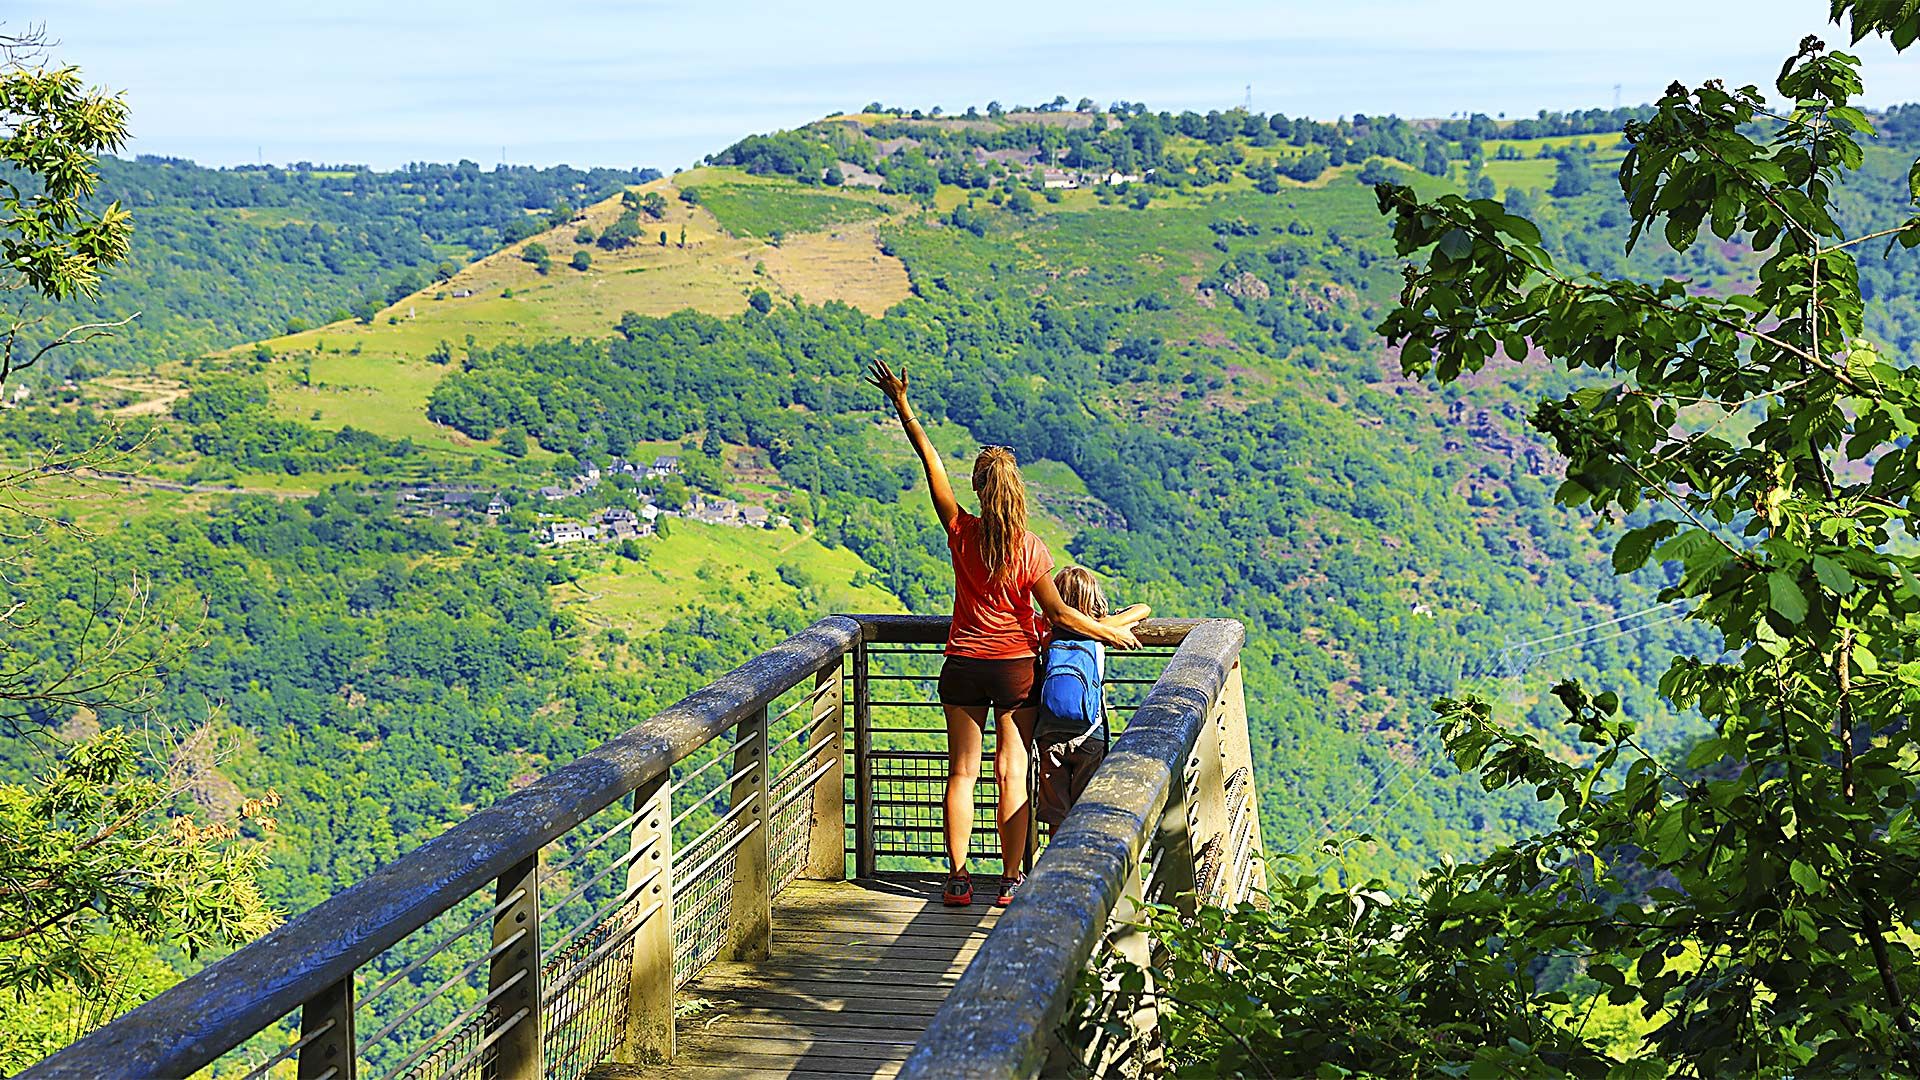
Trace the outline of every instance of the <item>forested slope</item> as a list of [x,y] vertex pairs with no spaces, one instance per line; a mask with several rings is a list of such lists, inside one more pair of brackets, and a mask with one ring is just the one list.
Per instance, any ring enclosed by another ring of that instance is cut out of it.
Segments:
[[[1387,172],[1429,189],[1500,187],[1537,210],[1557,254],[1599,268],[1615,267],[1623,238],[1608,114],[1430,125],[1373,117],[1326,125],[1233,113],[1192,121],[1131,109],[1114,115],[1024,114],[989,126],[866,114],[738,144],[710,168],[656,186],[670,201],[640,240],[689,265],[722,252],[753,276],[821,236],[880,264],[903,266],[912,292],[881,315],[725,279],[722,311],[649,317],[594,308],[598,274],[555,265],[495,298],[484,339],[460,340],[457,307],[434,313],[436,336],[343,323],[221,357],[174,363],[374,294],[384,304],[435,266],[508,241],[528,210],[639,177],[423,168],[408,174],[208,172],[160,162],[109,165],[110,191],[130,201],[143,246],[104,304],[163,312],[90,362],[152,362],[187,395],[158,417],[120,416],[149,437],[130,468],[175,484],[219,475],[253,493],[121,491],[62,510],[104,534],[55,538],[38,558],[45,651],[98,610],[95,569],[136,570],[155,582],[156,640],[205,611],[204,644],[171,670],[152,718],[183,727],[217,715],[239,742],[218,773],[243,792],[276,788],[286,799],[270,884],[278,903],[300,909],[532,775],[636,720],[839,603],[941,611],[950,598],[945,549],[901,441],[859,371],[874,356],[909,369],[917,402],[957,461],[981,443],[1011,444],[1041,479],[1038,524],[1057,551],[1110,577],[1110,594],[1176,615],[1229,615],[1248,623],[1248,693],[1269,849],[1309,852],[1324,835],[1364,829],[1380,839],[1358,861],[1402,881],[1443,854],[1478,852],[1538,820],[1532,801],[1488,795],[1446,763],[1428,724],[1428,701],[1471,682],[1547,733],[1559,724],[1544,688],[1571,674],[1618,693],[1657,746],[1691,737],[1654,688],[1659,657],[1718,645],[1651,608],[1657,571],[1616,579],[1597,537],[1552,503],[1557,463],[1525,418],[1558,378],[1524,363],[1440,389],[1403,378],[1372,332],[1400,277],[1366,174]],[[767,506],[793,518],[791,531],[727,533],[771,575],[717,552],[688,567],[685,547],[537,549],[530,534],[545,520],[701,491]],[[87,382],[0,415],[0,452],[11,459],[99,430],[127,395]],[[534,493],[596,465],[666,453],[686,459],[685,477],[614,483],[552,502]],[[1707,289],[1746,258],[1733,243],[1635,255],[1634,272],[1689,274]],[[507,511],[424,516],[396,493],[398,483],[484,487]],[[344,426],[305,404],[328,372],[381,388]],[[1005,151],[1140,179],[1051,188]],[[1850,197],[1863,219],[1900,204],[1888,150]],[[515,334],[515,304],[562,306],[587,335]],[[551,214],[540,252],[608,249],[570,214]],[[1911,296],[1914,261],[1863,269],[1873,288]],[[1914,306],[1895,303],[1877,333],[1910,351]],[[831,189],[870,165],[883,188],[851,197]],[[596,222],[654,213],[612,204]]]
[[54,363],[80,361],[83,370],[175,360],[301,327],[340,320],[399,299],[477,256],[545,229],[550,217],[569,218],[573,207],[600,199],[628,184],[659,175],[651,170],[592,169],[419,165],[393,173],[315,166],[208,169],[186,160],[145,156],[102,160],[99,202],[118,201],[135,216],[132,255],[106,282],[99,300],[60,306],[19,298],[25,313],[50,315],[43,339],[76,322],[135,320],[80,352],[60,353]]

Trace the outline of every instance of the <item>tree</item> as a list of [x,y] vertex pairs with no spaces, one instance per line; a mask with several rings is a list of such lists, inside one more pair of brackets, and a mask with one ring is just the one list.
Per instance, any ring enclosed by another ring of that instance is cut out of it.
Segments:
[[1385,160],[1379,157],[1369,157],[1363,165],[1358,176],[1359,182],[1369,185],[1392,182],[1395,178],[1393,171]]
[[611,251],[623,249],[632,245],[639,240],[641,232],[639,212],[629,207],[599,235],[597,243],[602,249]]
[[570,261],[570,265],[574,270],[584,272],[590,268],[592,260],[590,253],[583,248],[575,251]]
[[528,452],[528,435],[522,427],[510,426],[503,430],[499,437],[499,446],[502,452],[511,458],[523,458]]
[[[35,590],[29,583],[31,541],[46,530],[75,528],[24,499],[38,477],[114,466],[139,447],[112,429],[75,448],[54,439],[0,483],[0,515],[11,544],[0,561],[9,583],[9,603],[0,620],[0,723],[25,742],[35,776],[0,786],[0,999],[43,1003],[40,1015],[0,1012],[0,1072],[21,1068],[41,1052],[49,1022],[75,1038],[133,1004],[129,994],[150,982],[150,946],[170,940],[194,957],[207,946],[235,946],[266,930],[276,920],[255,883],[265,849],[241,831],[270,832],[271,794],[224,818],[196,812],[182,800],[198,769],[217,760],[211,723],[155,755],[167,765],[146,761],[125,720],[145,718],[170,666],[198,643],[199,625],[191,615],[167,608],[137,572],[120,588]],[[0,154],[12,171],[0,181],[0,253],[7,291],[27,290],[52,301],[98,297],[102,274],[126,256],[132,223],[117,202],[95,212],[83,206],[98,184],[97,155],[122,145],[127,112],[119,96],[82,88],[76,68],[30,67],[44,39],[36,31],[0,40]],[[96,338],[110,327],[82,325],[29,352],[17,351],[30,320],[13,319],[1,330],[0,383],[60,347]],[[62,625],[61,611],[84,611],[74,636],[42,631]],[[170,734],[156,723],[146,737]]]
[[1559,159],[1556,169],[1555,181],[1549,193],[1555,197],[1571,197],[1585,194],[1592,189],[1594,183],[1590,158],[1586,153],[1569,148]]
[[755,311],[763,315],[768,313],[772,310],[773,302],[769,293],[765,289],[755,288],[749,296],[749,305]]
[[823,176],[825,183],[829,186],[842,186],[845,181],[844,173],[837,162],[828,166]]
[[[1497,349],[1517,358],[1535,349],[1592,378],[1533,417],[1569,461],[1559,500],[1613,518],[1647,507],[1661,511],[1619,536],[1612,562],[1624,574],[1657,560],[1671,568],[1664,594],[1724,636],[1723,657],[1675,656],[1661,690],[1714,725],[1681,766],[1647,753],[1613,695],[1565,682],[1555,692],[1595,756],[1577,767],[1543,752],[1532,736],[1497,726],[1486,703],[1470,698],[1438,703],[1447,744],[1463,768],[1480,768],[1488,786],[1525,785],[1565,804],[1558,827],[1469,867],[1457,904],[1494,914],[1507,963],[1516,969],[1576,954],[1614,1002],[1635,1002],[1658,1020],[1649,1049],[1704,1074],[1765,1069],[1808,1074],[1920,1072],[1920,1035],[1913,1012],[1920,981],[1909,927],[1920,917],[1920,833],[1912,825],[1920,743],[1907,720],[1920,689],[1920,565],[1894,531],[1912,535],[1920,459],[1902,449],[1920,430],[1920,370],[1886,357],[1866,335],[1854,253],[1868,240],[1920,247],[1920,216],[1848,238],[1836,221],[1835,190],[1862,161],[1858,61],[1809,37],[1782,69],[1775,89],[1793,108],[1774,119],[1759,89],[1671,85],[1648,120],[1630,122],[1621,178],[1636,242],[1654,227],[1679,251],[1694,245],[1703,225],[1724,242],[1740,235],[1763,260],[1748,287],[1702,297],[1680,283],[1570,276],[1554,264],[1533,225],[1496,205],[1384,186],[1378,194],[1402,254],[1429,253],[1382,327],[1407,372],[1449,380],[1482,367]],[[1624,907],[1629,875],[1673,882]],[[1678,424],[1681,411],[1707,406],[1722,423]],[[1750,413],[1757,422],[1735,435],[1724,422]],[[1875,462],[1872,471],[1842,471],[1847,460]],[[1920,163],[1909,186],[1920,201]]]
[[[1701,295],[1684,283],[1572,273],[1548,253],[1540,229],[1505,206],[1387,184],[1375,189],[1406,265],[1404,291],[1380,328],[1408,376],[1451,382],[1506,357],[1549,357],[1567,371],[1532,419],[1567,461],[1556,498],[1609,536],[1616,573],[1650,572],[1664,602],[1714,633],[1671,662],[1659,688],[1677,708],[1697,710],[1712,733],[1673,752],[1648,749],[1616,691],[1564,681],[1552,693],[1578,748],[1542,736],[1538,711],[1516,729],[1471,695],[1434,703],[1446,750],[1486,787],[1534,794],[1552,824],[1473,863],[1435,867],[1410,898],[1345,872],[1337,845],[1270,882],[1271,910],[1151,912],[1163,932],[1152,975],[1168,1068],[1174,1075],[1765,1076],[1920,1075],[1914,1013],[1920,836],[1912,826],[1920,763],[1911,717],[1920,693],[1920,559],[1913,548],[1920,371],[1868,339],[1855,253],[1920,245],[1920,218],[1905,206],[1878,222],[1836,221],[1848,172],[1862,163],[1857,61],[1809,39],[1781,70],[1774,95],[1714,82],[1673,88],[1631,124],[1619,178],[1631,244],[1656,234],[1685,256],[1707,231],[1752,253],[1752,275]],[[1621,1045],[1595,1034],[1623,1017],[1638,1025]],[[1103,986],[1145,987],[1147,972],[1124,970]],[[1907,28],[1911,7],[1875,6]],[[1920,163],[1902,188],[1920,202]]]
[[1451,170],[1451,162],[1444,143],[1437,139],[1430,139],[1425,142],[1422,171],[1433,176],[1447,176]]
[[[132,218],[117,200],[97,210],[87,205],[100,184],[94,157],[121,149],[127,137],[127,106],[119,95],[84,87],[77,67],[42,67],[45,33],[32,27],[23,35],[0,35],[0,157],[8,175],[0,176],[0,294],[24,288],[56,301],[98,297],[103,273],[127,257],[132,235]],[[45,319],[0,315],[0,384],[14,373],[32,367],[57,349],[107,335],[130,320],[78,324],[38,340]]]

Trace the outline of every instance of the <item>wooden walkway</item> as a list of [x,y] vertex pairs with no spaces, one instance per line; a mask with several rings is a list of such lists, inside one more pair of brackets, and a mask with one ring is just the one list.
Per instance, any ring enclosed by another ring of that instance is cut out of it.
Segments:
[[857,882],[794,882],[774,900],[771,959],[758,963],[714,963],[682,991],[683,1009],[704,1006],[679,1022],[677,1055],[672,1067],[652,1071],[652,1075],[710,1080],[771,1080],[788,1077],[892,1077],[998,917],[992,899],[1000,879],[990,872],[976,877],[975,903],[967,909],[946,909],[939,900],[940,878],[922,875],[887,875]]

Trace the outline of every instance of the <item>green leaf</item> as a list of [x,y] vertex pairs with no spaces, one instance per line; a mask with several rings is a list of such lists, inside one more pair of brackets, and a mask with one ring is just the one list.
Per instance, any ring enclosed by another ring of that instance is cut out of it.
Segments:
[[1790,876],[1805,891],[1810,894],[1819,895],[1825,891],[1826,885],[1814,868],[1805,862],[1795,859],[1790,863],[1789,870]]
[[1726,753],[1727,745],[1724,739],[1716,736],[1704,739],[1697,743],[1689,753],[1686,759],[1686,769],[1697,769],[1721,759]]
[[1777,570],[1768,574],[1769,604],[1772,610],[1788,621],[1797,624],[1804,620],[1808,612],[1808,604],[1804,594],[1790,573],[1782,570]]
[[1663,521],[1626,532],[1617,543],[1612,554],[1612,565],[1617,574],[1626,574],[1638,569],[1645,564],[1654,547],[1675,531],[1677,524],[1671,521]]
[[1528,219],[1510,214],[1504,214],[1498,220],[1496,226],[1499,230],[1513,237],[1524,245],[1537,246],[1541,244],[1542,238],[1538,228]]
[[1825,556],[1815,555],[1812,560],[1814,572],[1822,585],[1836,594],[1845,595],[1855,590],[1856,583],[1853,577],[1841,564]]
[[1437,246],[1437,250],[1452,259],[1460,259],[1472,251],[1472,237],[1464,230],[1456,228],[1448,231],[1440,240]]

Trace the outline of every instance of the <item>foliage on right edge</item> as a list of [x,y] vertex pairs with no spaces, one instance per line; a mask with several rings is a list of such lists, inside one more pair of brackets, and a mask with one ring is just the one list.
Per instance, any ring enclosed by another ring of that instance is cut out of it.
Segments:
[[[1906,716],[1920,700],[1920,561],[1895,549],[1920,533],[1912,497],[1920,478],[1920,372],[1865,338],[1854,250],[1864,244],[1920,246],[1920,216],[1848,238],[1834,218],[1833,187],[1861,162],[1858,60],[1809,37],[1781,69],[1776,88],[1792,109],[1775,114],[1756,87],[1671,86],[1650,119],[1629,124],[1620,181],[1633,225],[1629,246],[1655,227],[1677,251],[1696,243],[1703,226],[1723,241],[1739,238],[1764,260],[1749,291],[1698,296],[1684,284],[1569,275],[1554,265],[1535,226],[1494,201],[1377,186],[1401,255],[1426,254],[1381,328],[1408,372],[1451,380],[1502,353],[1517,360],[1534,351],[1597,377],[1561,400],[1541,402],[1532,420],[1568,460],[1559,500],[1606,518],[1658,502],[1654,523],[1624,533],[1612,554],[1617,573],[1657,561],[1678,567],[1661,599],[1682,602],[1725,638],[1725,661],[1675,657],[1661,691],[1714,727],[1681,764],[1643,751],[1614,696],[1565,682],[1555,690],[1592,757],[1576,767],[1494,721],[1487,703],[1471,698],[1436,703],[1449,752],[1489,788],[1527,785],[1560,810],[1556,828],[1470,865],[1433,870],[1415,901],[1396,909],[1364,901],[1365,889],[1324,895],[1313,875],[1277,882],[1274,909],[1182,923],[1164,908],[1148,913],[1169,944],[1153,973],[1171,1072],[1209,1076],[1229,1060],[1244,1075],[1920,1075],[1914,923],[1920,916],[1920,834],[1912,821],[1920,754]],[[1891,3],[1854,11],[1853,31],[1911,43],[1916,19]],[[1643,1043],[1610,1046],[1591,1019],[1601,1005],[1645,1017]],[[1572,981],[1595,990],[1576,1002],[1543,987]],[[1920,161],[1910,179],[1920,204]]]

